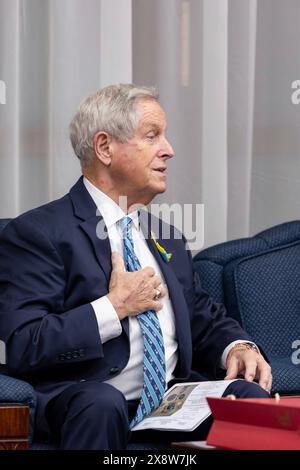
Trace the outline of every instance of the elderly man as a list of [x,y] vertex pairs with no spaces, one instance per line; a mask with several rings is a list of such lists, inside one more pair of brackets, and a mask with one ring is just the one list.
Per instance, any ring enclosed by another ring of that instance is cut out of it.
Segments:
[[[1,235],[0,252],[1,265],[0,338],[7,343],[7,362],[6,373],[30,381],[37,391],[38,405],[36,425],[37,431],[59,439],[61,449],[124,449],[130,440],[139,434],[130,430],[160,404],[164,391],[177,382],[215,379],[222,366],[227,379],[243,374],[246,379],[232,382],[224,392],[242,397],[267,397],[271,386],[271,369],[251,340],[235,321],[227,317],[224,307],[215,303],[201,289],[198,278],[194,275],[192,261],[183,236],[174,235],[154,242],[142,211],[137,211],[135,205],[145,205],[166,189],[167,165],[174,152],[166,137],[166,116],[153,89],[131,85],[118,85],[107,87],[84,100],[70,125],[70,136],[75,153],[80,161],[83,175],[65,197],[20,216],[10,223]],[[208,420],[191,434],[184,433],[185,439],[204,438],[212,420]],[[147,439],[182,440],[182,433],[148,433]],[[163,226],[157,220],[158,237]],[[260,385],[253,382],[256,377]]]

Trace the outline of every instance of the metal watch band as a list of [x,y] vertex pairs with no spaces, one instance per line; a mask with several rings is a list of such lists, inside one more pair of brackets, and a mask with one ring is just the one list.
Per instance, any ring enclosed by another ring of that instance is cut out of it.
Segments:
[[254,351],[259,354],[260,354],[260,350],[259,349],[256,345],[256,344],[248,342],[239,342],[241,343],[237,343],[234,347],[245,346],[246,349],[249,349]]

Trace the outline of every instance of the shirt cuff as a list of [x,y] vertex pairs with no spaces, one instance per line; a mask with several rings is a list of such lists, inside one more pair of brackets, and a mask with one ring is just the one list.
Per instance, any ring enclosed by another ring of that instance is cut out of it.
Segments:
[[113,306],[107,296],[104,296],[90,303],[93,308],[96,316],[97,321],[102,344],[120,335],[122,331],[122,327],[120,321],[116,312]]
[[230,351],[236,344],[241,343],[256,344],[252,342],[247,340],[235,340],[228,345],[223,352],[221,359],[221,366],[223,369],[227,369],[226,364],[227,358]]

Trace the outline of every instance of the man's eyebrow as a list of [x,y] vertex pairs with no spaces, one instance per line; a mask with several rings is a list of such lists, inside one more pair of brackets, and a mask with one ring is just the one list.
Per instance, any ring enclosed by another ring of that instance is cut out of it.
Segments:
[[162,127],[156,123],[154,122],[150,123],[146,123],[142,124],[141,128],[143,129],[141,130],[149,130],[147,129],[151,130],[153,129],[156,130],[160,130]]

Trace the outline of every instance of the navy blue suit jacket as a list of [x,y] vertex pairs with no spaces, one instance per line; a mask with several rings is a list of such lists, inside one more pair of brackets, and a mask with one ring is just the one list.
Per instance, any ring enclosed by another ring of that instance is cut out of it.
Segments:
[[[3,372],[30,382],[38,392],[40,409],[43,410],[48,401],[69,385],[79,381],[97,379],[103,381],[119,373],[128,362],[130,349],[128,319],[122,320],[122,335],[102,344],[95,315],[90,302],[107,294],[111,270],[111,252],[109,239],[98,239],[96,232],[97,224],[102,220],[93,201],[80,178],[67,195],[58,200],[30,211],[11,221],[1,234],[0,243],[0,339],[7,343],[7,364]],[[179,357],[175,376],[184,380],[190,377],[193,359],[199,370],[207,371],[214,376],[224,348],[235,339],[250,339],[234,320],[226,316],[224,307],[215,303],[201,288],[198,277],[194,274],[191,256],[185,245],[184,237],[158,240],[173,257],[168,264],[161,257],[152,239],[148,236],[147,243],[165,278],[174,311],[179,352]]]

